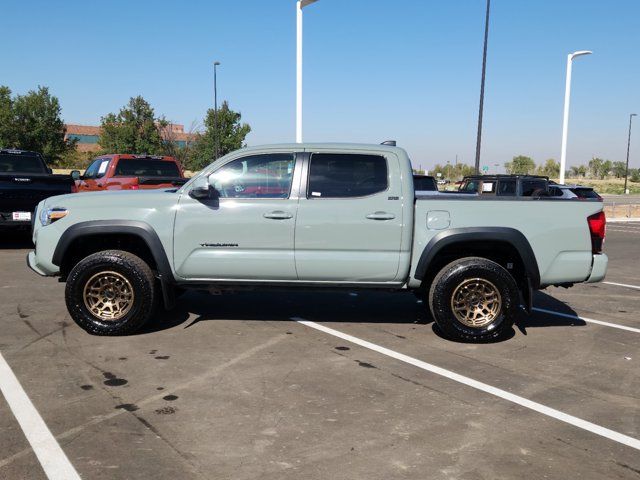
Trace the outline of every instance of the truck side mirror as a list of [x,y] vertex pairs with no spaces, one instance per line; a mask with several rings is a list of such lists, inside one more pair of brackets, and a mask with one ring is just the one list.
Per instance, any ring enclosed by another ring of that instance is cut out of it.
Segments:
[[199,178],[195,180],[189,191],[189,196],[197,200],[214,199],[218,198],[219,194],[215,188],[210,185],[209,179],[205,177],[206,178]]
[[72,170],[70,174],[73,180],[75,181],[80,180],[81,176],[81,174],[79,170]]

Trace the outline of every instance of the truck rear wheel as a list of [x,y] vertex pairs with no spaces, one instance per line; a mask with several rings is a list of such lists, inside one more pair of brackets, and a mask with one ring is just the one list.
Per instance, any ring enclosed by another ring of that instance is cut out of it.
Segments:
[[460,340],[481,342],[498,338],[505,332],[510,330],[514,322],[519,302],[518,288],[514,279],[502,266],[488,259],[477,257],[467,257],[452,262],[444,267],[435,277],[429,290],[429,306],[434,319],[441,331],[449,337]]
[[152,315],[156,291],[155,280],[150,267],[140,258],[128,252],[116,250],[109,250],[93,254],[85,258],[74,267],[68,276],[65,293],[66,305],[73,320],[86,331],[95,335],[122,335],[134,332],[147,322]]

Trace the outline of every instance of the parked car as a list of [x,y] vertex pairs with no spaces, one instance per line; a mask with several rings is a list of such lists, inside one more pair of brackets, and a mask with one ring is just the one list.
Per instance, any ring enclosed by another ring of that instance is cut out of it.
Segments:
[[76,184],[78,192],[110,190],[165,189],[183,185],[187,180],[184,176],[182,167],[175,158],[166,156],[131,155],[127,154],[111,154],[98,157],[88,167],[83,176],[77,171],[72,172],[76,180]]
[[459,192],[475,192],[482,196],[509,196],[532,197],[540,197],[549,196],[549,180],[547,176],[525,175],[476,175],[464,177],[459,188]]
[[69,193],[75,191],[74,181],[70,175],[54,175],[44,160],[41,154],[35,152],[11,149],[0,149],[0,228],[26,229],[30,227],[34,210],[39,202],[47,197]]
[[272,288],[363,289],[404,292],[410,290],[423,297],[440,329],[450,337],[472,341],[490,340],[510,330],[521,303],[531,312],[532,291],[550,286],[603,280],[608,260],[602,250],[605,232],[603,204],[597,201],[559,202],[545,197],[534,203],[520,197],[502,198],[471,195],[415,197],[410,158],[402,148],[380,145],[334,144],[296,144],[248,148],[232,152],[205,168],[181,188],[140,192],[101,192],[53,197],[40,203],[32,237],[37,248],[28,254],[27,265],[40,275],[60,277],[66,283],[65,298],[70,315],[78,325],[93,334],[114,335],[133,332],[153,317],[153,305],[160,297],[168,309],[174,304],[176,289]]
[[554,198],[570,199],[574,198],[583,199],[597,199],[602,201],[602,197],[591,187],[574,184],[567,185],[561,184],[557,184],[554,182],[550,182],[549,189],[549,195]]

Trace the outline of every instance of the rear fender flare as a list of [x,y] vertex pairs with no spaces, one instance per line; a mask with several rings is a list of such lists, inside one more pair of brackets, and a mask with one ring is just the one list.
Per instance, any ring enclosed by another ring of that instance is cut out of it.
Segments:
[[455,228],[440,232],[429,241],[421,255],[414,276],[417,280],[423,280],[430,264],[442,249],[456,243],[498,241],[510,244],[516,249],[521,259],[532,288],[537,289],[540,285],[540,274],[535,255],[530,244],[524,235],[516,229],[503,227],[474,227],[470,228]]

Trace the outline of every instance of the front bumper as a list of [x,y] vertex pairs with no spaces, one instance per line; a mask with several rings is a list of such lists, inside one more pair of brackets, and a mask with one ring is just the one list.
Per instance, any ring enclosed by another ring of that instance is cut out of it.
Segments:
[[40,268],[38,266],[36,262],[36,252],[34,251],[30,251],[27,255],[27,266],[32,270],[39,275],[44,276],[48,276],[46,272]]
[[596,254],[592,256],[593,260],[591,272],[589,277],[586,281],[586,283],[593,283],[602,281],[605,277],[607,270],[608,262],[608,258],[606,254]]

